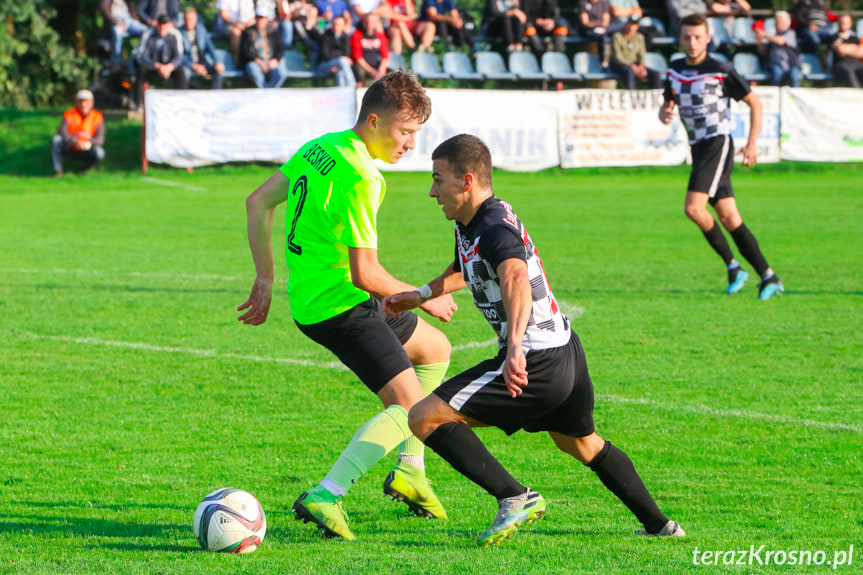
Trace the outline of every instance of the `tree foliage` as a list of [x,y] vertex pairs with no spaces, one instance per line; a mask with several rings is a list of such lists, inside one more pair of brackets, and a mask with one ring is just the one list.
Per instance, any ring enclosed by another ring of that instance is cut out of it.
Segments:
[[0,0],[0,19],[5,33],[0,34],[0,107],[26,108],[60,103],[69,98],[70,93],[86,84],[89,66],[85,55],[76,53],[74,47],[62,43],[57,32],[49,23],[56,13],[46,0]]

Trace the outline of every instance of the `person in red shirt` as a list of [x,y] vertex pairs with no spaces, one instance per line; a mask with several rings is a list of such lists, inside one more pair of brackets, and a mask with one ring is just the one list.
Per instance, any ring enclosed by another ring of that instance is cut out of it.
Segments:
[[354,74],[358,82],[373,81],[380,79],[386,74],[389,61],[389,47],[387,38],[382,29],[380,17],[372,12],[364,16],[360,26],[353,34],[351,38],[351,55],[353,62]]
[[90,90],[80,90],[76,95],[75,106],[64,113],[63,118],[51,143],[51,152],[54,171],[58,178],[64,175],[62,161],[64,156],[78,158],[83,162],[85,171],[89,170],[98,162],[104,160],[105,156],[104,145],[105,131],[103,115],[94,109],[94,96]]

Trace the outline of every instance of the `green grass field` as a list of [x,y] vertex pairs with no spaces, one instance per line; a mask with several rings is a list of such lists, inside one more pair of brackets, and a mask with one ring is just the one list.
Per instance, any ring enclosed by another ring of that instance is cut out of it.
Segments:
[[[725,269],[681,210],[686,168],[591,170],[495,175],[497,194],[513,204],[536,242],[558,299],[584,342],[597,395],[597,431],[628,452],[663,510],[687,529],[688,538],[673,541],[632,537],[640,525],[588,470],[556,451],[548,436],[481,430],[479,435],[520,480],[543,493],[550,505],[546,518],[496,549],[478,550],[473,542],[497,511],[494,501],[431,453],[427,466],[451,519],[443,523],[415,519],[399,504],[381,498],[381,484],[395,456],[372,470],[345,501],[358,542],[321,541],[316,531],[291,519],[290,504],[323,476],[357,427],[381,406],[349,372],[329,366],[334,358],[301,335],[290,320],[287,296],[279,289],[267,324],[254,328],[237,323],[235,307],[246,300],[254,274],[245,236],[244,197],[274,169],[260,166],[182,171],[154,170],[147,179],[115,163],[88,176],[38,178],[37,163],[48,162],[47,143],[18,140],[5,151],[41,150],[21,176],[0,176],[0,386],[0,573],[232,574],[237,573],[815,573],[832,571],[831,566],[693,566],[693,552],[746,550],[823,551],[827,561],[854,544],[856,555],[836,572],[863,573],[863,344],[862,171],[859,166],[776,166],[736,172],[740,210],[786,287],[785,295],[760,303],[754,280],[738,296],[724,296]],[[422,283],[438,274],[452,255],[452,228],[426,194],[431,179],[425,174],[392,174],[380,219],[381,261],[406,282]],[[205,493],[228,485],[250,490],[262,501],[270,525],[263,547],[250,556],[222,556],[199,551],[191,526],[193,511]],[[456,295],[460,310],[444,330],[454,346],[451,374],[492,354],[492,333],[465,293]],[[280,210],[275,233],[277,252],[284,248],[284,216]],[[277,278],[287,279],[284,259],[277,260]]]

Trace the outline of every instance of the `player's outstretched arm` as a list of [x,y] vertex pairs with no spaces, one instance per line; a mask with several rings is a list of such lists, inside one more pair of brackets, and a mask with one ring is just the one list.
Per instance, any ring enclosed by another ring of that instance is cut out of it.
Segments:
[[[387,272],[379,262],[376,249],[366,248],[349,248],[349,256],[353,285],[381,299],[396,293],[415,290],[413,286],[397,279]],[[420,306],[426,313],[443,321],[449,321],[457,308],[451,296],[446,294],[425,302]]]
[[753,167],[757,161],[757,140],[760,132],[762,113],[762,105],[759,99],[754,92],[750,92],[743,100],[750,108],[750,130],[747,145],[737,154],[742,154],[743,158],[742,162],[743,166]]
[[501,295],[506,313],[507,321],[507,355],[504,365],[503,372],[504,380],[510,393],[513,398],[522,393],[522,387],[528,384],[528,374],[526,370],[526,360],[522,345],[522,341],[528,325],[532,306],[532,298],[527,265],[525,261],[515,258],[505,260],[499,264],[496,271],[500,279]]
[[287,200],[289,188],[289,180],[279,170],[246,199],[248,239],[256,270],[256,277],[249,297],[246,302],[238,307],[238,311],[249,310],[237,319],[248,325],[260,325],[266,321],[270,307],[274,277],[274,262],[272,246],[272,234],[275,206]]
[[[383,301],[383,311],[393,317],[397,317],[403,312],[420,307],[434,317],[440,317],[434,311],[434,307],[445,303],[447,297],[451,298],[448,294],[459,289],[467,287],[460,272],[455,271],[452,263],[445,272],[421,288],[414,290],[403,291],[386,297]],[[429,290],[424,294],[419,291],[425,288]],[[458,308],[453,302],[453,311]],[[441,311],[446,312],[447,307]]]

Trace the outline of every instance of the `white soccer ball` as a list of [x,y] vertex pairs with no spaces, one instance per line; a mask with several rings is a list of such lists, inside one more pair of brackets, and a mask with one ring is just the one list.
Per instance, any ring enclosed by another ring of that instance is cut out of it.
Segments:
[[206,496],[197,508],[194,518],[194,532],[197,540],[203,549],[214,552],[233,553],[249,553],[255,551],[263,540],[266,532],[266,519],[262,508],[258,500],[248,492],[238,489],[227,488],[214,491]]

